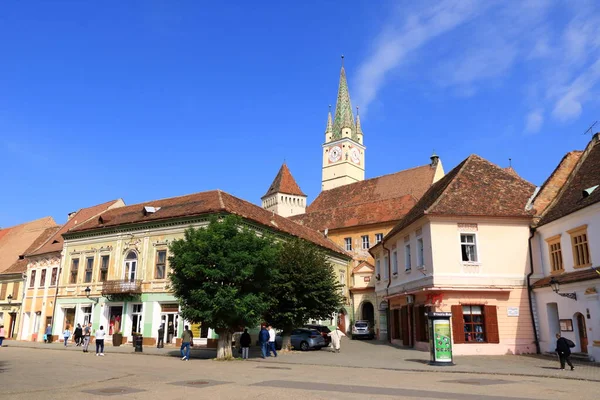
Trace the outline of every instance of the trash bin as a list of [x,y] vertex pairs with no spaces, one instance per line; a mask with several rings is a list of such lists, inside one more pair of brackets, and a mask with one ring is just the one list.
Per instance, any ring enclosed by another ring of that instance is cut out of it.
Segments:
[[135,335],[133,338],[133,340],[134,348],[135,352],[143,352],[143,336],[139,335]]
[[431,312],[426,313],[428,320],[429,339],[430,349],[430,365],[447,366],[453,366],[452,341],[450,319],[452,314],[448,312]]

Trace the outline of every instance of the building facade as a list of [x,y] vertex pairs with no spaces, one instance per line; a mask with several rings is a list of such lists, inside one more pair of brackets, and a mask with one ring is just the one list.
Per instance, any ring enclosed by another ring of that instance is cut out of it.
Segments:
[[[319,233],[221,191],[211,191],[191,195],[155,201],[112,209],[85,223],[72,228],[64,234],[64,245],[55,319],[56,329],[62,329],[66,326],[91,321],[95,328],[101,325],[105,327],[110,338],[117,333],[122,334],[124,342],[131,341],[134,334],[142,334],[147,345],[155,344],[158,340],[159,327],[164,324],[164,344],[177,344],[186,322],[181,319],[179,313],[179,302],[169,290],[169,246],[174,240],[183,238],[185,230],[190,227],[200,228],[207,225],[212,215],[236,214],[241,216],[247,225],[260,232],[268,231],[281,238],[294,236],[311,241],[325,250],[335,268],[346,268],[350,257]],[[215,336],[211,328],[200,323],[192,325],[197,344],[205,344]]]
[[451,312],[453,351],[456,355],[497,354],[518,354],[535,352],[532,316],[529,305],[526,278],[529,271],[527,238],[532,215],[524,209],[535,189],[533,185],[473,154],[465,160],[429,189],[415,206],[383,240],[371,250],[375,258],[376,291],[380,321],[387,321],[390,340],[394,343],[422,350],[429,350],[429,337],[425,313],[430,311]]
[[540,206],[540,218],[535,227],[535,235],[532,239],[532,246],[536,280],[533,285],[538,319],[538,329],[541,352],[553,352],[556,346],[556,337],[557,332],[575,343],[574,352],[578,352],[592,360],[600,361],[600,168],[600,153],[599,134],[596,134],[583,152],[571,152],[566,155],[540,192],[547,191],[549,187],[555,186],[556,195],[548,202],[541,196],[534,204]]

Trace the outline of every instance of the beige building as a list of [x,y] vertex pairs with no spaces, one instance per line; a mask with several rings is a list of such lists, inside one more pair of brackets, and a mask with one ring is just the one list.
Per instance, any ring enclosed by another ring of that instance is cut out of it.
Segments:
[[0,324],[5,326],[7,338],[14,338],[18,337],[21,309],[26,268],[25,253],[33,247],[40,245],[40,240],[47,239],[49,232],[57,225],[51,217],[46,217],[41,219],[0,230]]
[[428,351],[430,344],[425,313],[429,311],[452,312],[453,354],[510,354],[531,353],[536,352],[531,309],[528,300],[527,274],[531,271],[528,256],[529,227],[534,214],[525,207],[535,191],[534,186],[514,173],[501,168],[473,154],[466,159],[430,188],[404,218],[371,251],[375,258],[376,291],[378,300],[387,302],[389,309],[381,308],[380,330],[384,330],[383,321],[389,320],[391,342]]
[[[134,334],[142,334],[147,345],[156,344],[160,325],[164,324],[164,344],[176,344],[183,330],[184,322],[179,315],[179,302],[169,290],[168,271],[169,244],[183,237],[185,230],[190,227],[202,227],[207,225],[211,216],[233,214],[241,216],[247,226],[260,232],[269,232],[282,239],[292,236],[311,241],[323,249],[336,269],[347,267],[350,256],[321,234],[278,215],[223,192],[217,190],[110,209],[100,215],[70,229],[63,234],[64,244],[55,315],[55,332],[68,325],[92,321],[94,329],[103,324],[111,340],[120,332],[125,342],[131,341]],[[207,344],[209,340],[215,338],[211,328],[200,323],[192,325],[197,344]]]

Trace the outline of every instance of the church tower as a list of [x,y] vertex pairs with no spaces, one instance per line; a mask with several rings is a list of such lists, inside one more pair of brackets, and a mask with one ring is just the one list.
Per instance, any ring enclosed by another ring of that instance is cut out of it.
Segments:
[[288,217],[299,214],[304,214],[306,207],[306,200],[307,196],[303,193],[293,177],[287,166],[284,162],[266,194],[261,199],[263,208],[284,217]]
[[342,56],[342,63],[335,114],[332,122],[331,110],[329,111],[323,147],[322,190],[327,190],[344,185],[364,180],[365,172],[365,152],[366,148],[363,143],[363,134],[357,109],[356,121],[355,123]]

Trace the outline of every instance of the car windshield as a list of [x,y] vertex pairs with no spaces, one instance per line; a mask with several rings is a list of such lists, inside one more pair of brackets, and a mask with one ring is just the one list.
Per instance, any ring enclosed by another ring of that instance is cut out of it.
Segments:
[[368,325],[368,323],[364,322],[357,322],[355,325],[356,327],[361,328],[366,328]]

